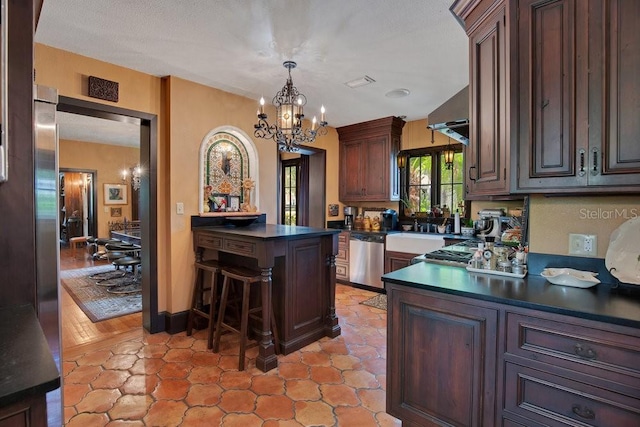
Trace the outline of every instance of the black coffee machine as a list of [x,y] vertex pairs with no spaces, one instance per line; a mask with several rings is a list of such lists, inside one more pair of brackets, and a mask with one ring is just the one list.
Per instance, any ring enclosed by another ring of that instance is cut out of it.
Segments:
[[354,218],[357,216],[357,212],[358,208],[357,207],[349,206],[345,206],[344,209],[344,228],[350,231],[353,227],[354,222]]
[[382,219],[381,230],[384,231],[389,231],[397,229],[398,216],[396,211],[391,209],[386,209],[388,210],[383,211],[381,215]]

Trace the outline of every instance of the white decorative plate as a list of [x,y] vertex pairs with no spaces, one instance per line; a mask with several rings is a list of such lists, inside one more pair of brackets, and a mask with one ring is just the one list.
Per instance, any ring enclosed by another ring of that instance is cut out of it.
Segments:
[[553,284],[581,288],[588,288],[597,285],[601,281],[595,277],[598,273],[577,270],[569,268],[546,268],[541,272],[541,276],[551,283]]
[[608,248],[605,259],[605,264],[607,268],[613,276],[623,283],[640,285],[640,217],[635,217],[622,224],[611,234]]

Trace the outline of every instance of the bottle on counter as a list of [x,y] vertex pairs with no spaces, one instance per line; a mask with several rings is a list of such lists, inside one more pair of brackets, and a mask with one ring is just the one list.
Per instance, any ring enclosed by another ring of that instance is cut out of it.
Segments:
[[461,233],[460,214],[458,210],[456,210],[454,217],[454,234],[459,234]]

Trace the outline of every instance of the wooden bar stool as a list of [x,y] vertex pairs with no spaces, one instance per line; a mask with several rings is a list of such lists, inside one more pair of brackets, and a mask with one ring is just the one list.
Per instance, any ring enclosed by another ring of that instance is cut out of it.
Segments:
[[[247,336],[248,328],[249,318],[257,320],[262,324],[262,317],[256,313],[261,313],[262,305],[250,308],[250,293],[252,284],[260,284],[262,280],[262,276],[260,272],[245,268],[231,267],[224,267],[221,272],[224,278],[220,305],[217,319],[213,351],[217,353],[219,350],[220,338],[223,330],[228,330],[240,334],[239,369],[240,371],[244,370],[245,364],[245,352],[247,348],[251,348],[258,345],[257,341],[251,344],[247,345],[248,335]],[[225,322],[225,311],[228,299],[229,289],[233,281],[237,281],[242,283],[241,297],[242,302],[240,330]],[[277,329],[273,309],[271,310],[270,322],[275,344],[276,353],[280,353],[280,349]],[[256,289],[260,290],[259,285]]]
[[69,243],[71,250],[73,258],[76,259],[76,250],[84,247],[87,241],[87,236],[80,236],[78,237],[73,237],[69,239]]
[[[213,343],[213,329],[215,308],[217,300],[217,290],[218,276],[221,270],[221,264],[215,260],[209,260],[207,261],[195,261],[195,266],[196,272],[192,300],[191,307],[189,312],[186,332],[187,336],[191,336],[194,325],[195,317],[198,316],[207,320],[208,327],[207,334],[207,348],[211,350]],[[210,272],[210,279],[208,285],[205,285],[205,272]],[[204,296],[207,291],[211,293],[206,305]]]

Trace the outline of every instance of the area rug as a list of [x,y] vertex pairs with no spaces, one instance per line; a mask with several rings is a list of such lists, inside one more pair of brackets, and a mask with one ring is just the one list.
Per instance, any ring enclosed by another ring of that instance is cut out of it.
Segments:
[[[128,272],[122,278],[122,271],[114,272],[114,267],[110,265],[105,265],[94,267],[60,271],[61,282],[72,298],[93,323],[141,311],[142,307],[142,301],[140,281],[132,278],[132,273]],[[109,278],[98,283],[99,278]]]
[[360,303],[366,305],[374,307],[383,310],[387,310],[387,295],[385,294],[380,294],[375,296]]

